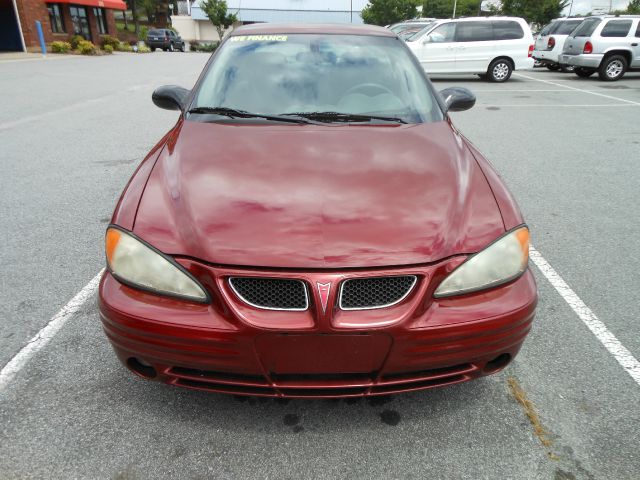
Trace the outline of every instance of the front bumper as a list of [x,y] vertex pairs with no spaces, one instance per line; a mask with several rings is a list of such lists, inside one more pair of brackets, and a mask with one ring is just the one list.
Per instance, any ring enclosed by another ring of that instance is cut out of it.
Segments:
[[568,55],[564,54],[559,57],[559,63],[563,65],[571,65],[579,67],[596,69],[600,66],[603,56],[602,54],[588,54]]
[[[207,266],[190,261],[181,261],[212,292],[212,305],[201,305],[144,293],[121,284],[106,272],[100,283],[100,314],[105,331],[119,359],[138,375],[181,387],[233,394],[278,397],[309,397],[320,398],[379,395],[417,390],[462,382],[493,373],[503,368],[515,357],[531,327],[537,301],[537,290],[530,270],[512,283],[486,292],[445,299],[433,299],[432,292],[439,280],[459,262],[446,262],[434,266],[370,272],[330,273],[291,273],[237,270]],[[226,278],[238,274],[304,278],[308,285],[329,281],[337,286],[341,280],[355,276],[415,274],[420,278],[412,293],[398,305],[378,310],[340,311],[336,304],[336,288],[332,288],[326,313],[319,308],[318,292],[313,292],[310,310],[303,312],[284,312],[259,310],[242,303],[227,286]]]

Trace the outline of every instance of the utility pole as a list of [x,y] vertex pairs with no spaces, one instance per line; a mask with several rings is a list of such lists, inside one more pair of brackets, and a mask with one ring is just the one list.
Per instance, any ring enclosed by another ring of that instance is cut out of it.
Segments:
[[452,18],[455,19],[456,17],[457,1],[458,0],[454,0],[453,14]]
[[351,0],[350,5],[350,23],[353,23],[353,0]]
[[568,16],[569,17],[571,17],[572,10],[574,1],[572,0],[571,0],[569,13]]

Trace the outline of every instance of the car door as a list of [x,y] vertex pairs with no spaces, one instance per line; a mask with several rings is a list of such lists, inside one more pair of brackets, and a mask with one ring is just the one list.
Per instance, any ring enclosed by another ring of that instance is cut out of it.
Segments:
[[455,43],[454,44],[456,26],[456,22],[447,22],[437,26],[424,35],[412,48],[420,63],[428,74],[437,73],[454,73],[456,68],[455,64],[456,60]]
[[455,36],[456,54],[456,72],[461,73],[482,73],[486,72],[489,64],[494,57],[495,43],[493,36],[493,29],[490,21],[462,21],[458,23]]
[[634,68],[640,68],[640,20],[636,20],[638,22],[635,33],[635,38],[632,39],[632,61],[631,66]]

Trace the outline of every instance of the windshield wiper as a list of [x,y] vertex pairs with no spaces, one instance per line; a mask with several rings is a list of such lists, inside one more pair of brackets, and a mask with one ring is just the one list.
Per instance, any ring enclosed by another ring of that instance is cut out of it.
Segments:
[[196,107],[189,110],[187,113],[192,114],[212,114],[224,116],[231,118],[260,118],[272,121],[284,122],[302,124],[307,124],[312,123],[302,118],[293,118],[284,116],[263,114],[249,112],[247,111],[224,107]]
[[408,123],[400,118],[394,117],[380,116],[361,114],[354,114],[326,111],[324,112],[299,112],[283,114],[285,116],[290,116],[299,117],[326,123],[337,122],[369,122],[373,120],[377,120],[404,124]]

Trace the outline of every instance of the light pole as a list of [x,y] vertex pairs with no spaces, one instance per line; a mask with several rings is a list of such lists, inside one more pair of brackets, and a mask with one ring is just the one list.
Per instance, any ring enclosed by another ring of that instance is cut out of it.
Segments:
[[350,23],[353,23],[353,0],[351,0],[350,5]]
[[452,17],[454,20],[456,17],[457,1],[458,0],[454,0],[453,16]]

